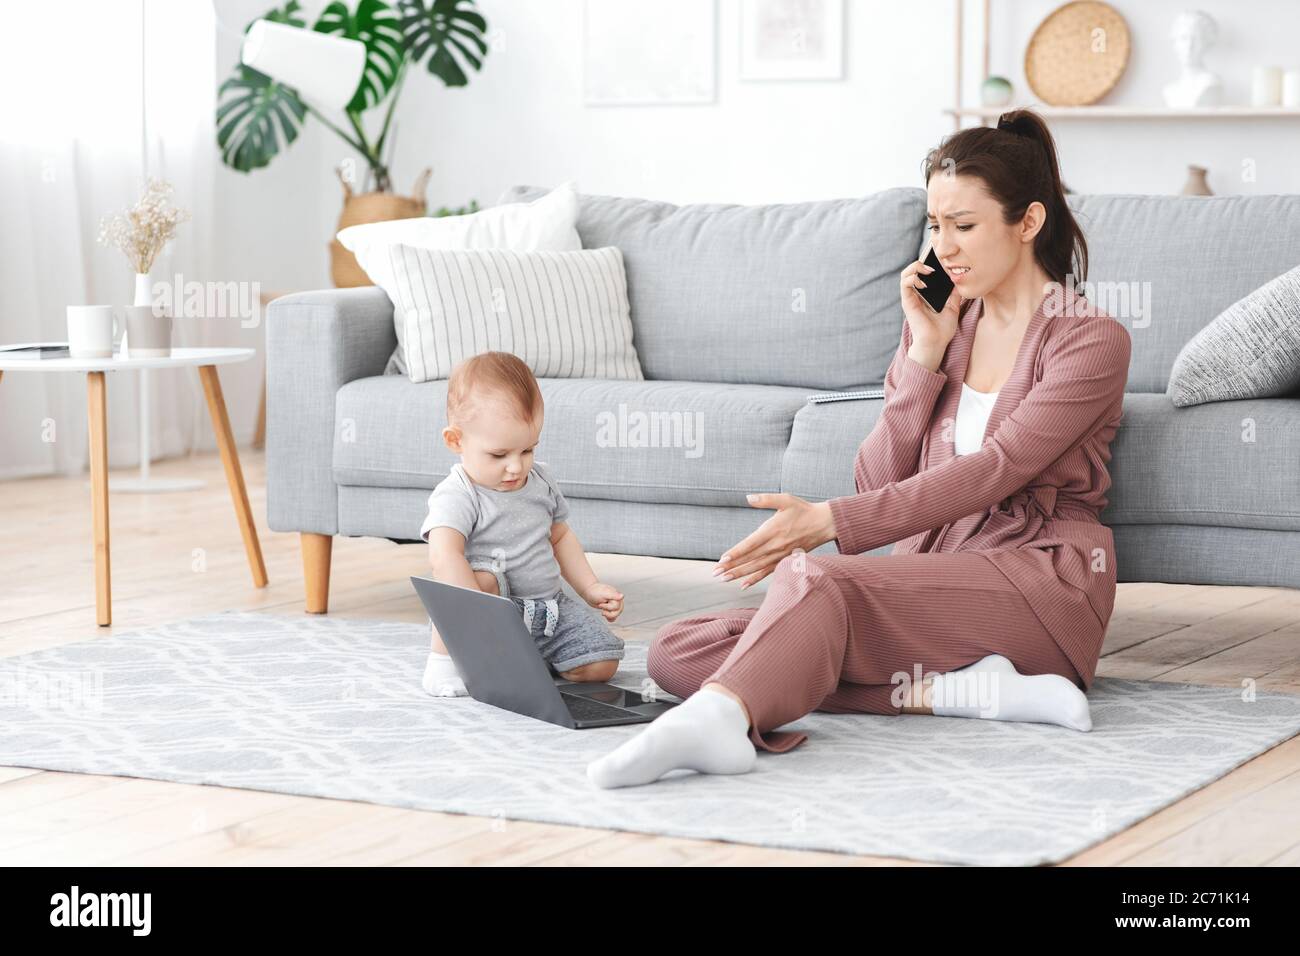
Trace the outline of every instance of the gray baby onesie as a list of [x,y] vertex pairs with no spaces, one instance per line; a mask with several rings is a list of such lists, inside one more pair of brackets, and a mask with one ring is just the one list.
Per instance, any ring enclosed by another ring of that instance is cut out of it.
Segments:
[[443,526],[452,528],[466,537],[465,556],[473,568],[477,562],[487,562],[491,569],[504,572],[511,595],[523,598],[553,598],[561,586],[561,575],[550,541],[552,523],[567,520],[569,506],[544,464],[535,462],[523,487],[510,491],[499,491],[473,483],[460,463],[455,464],[447,478],[440,482],[429,497],[427,515],[421,527],[421,536],[426,540],[433,527]]
[[473,483],[459,462],[431,494],[420,535],[426,540],[434,527],[451,527],[466,537],[465,556],[472,570],[490,570],[496,575],[500,595],[514,600],[548,664],[558,672],[601,660],[623,659],[623,642],[610,631],[604,620],[586,605],[569,599],[562,591],[560,570],[550,540],[552,524],[568,519],[569,505],[544,464],[535,461],[524,486],[512,491],[499,491]]

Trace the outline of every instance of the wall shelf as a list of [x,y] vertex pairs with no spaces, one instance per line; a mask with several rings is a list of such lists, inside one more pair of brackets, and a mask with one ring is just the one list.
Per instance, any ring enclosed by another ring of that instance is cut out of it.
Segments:
[[[1227,119],[1300,118],[1300,108],[1279,106],[1268,107],[1236,106],[1220,106],[1186,109],[1151,106],[1092,105],[1086,106],[1052,106],[1025,103],[1046,119],[1095,119],[1099,120],[1146,119],[1200,120],[1209,119]],[[955,0],[955,107],[942,111],[953,118],[954,130],[961,130],[963,118],[975,118],[991,126],[1003,112],[1017,108],[1016,103],[1000,107],[964,106],[962,102],[963,57],[965,27],[963,15],[964,0]],[[990,43],[989,30],[991,0],[983,0],[982,76],[989,76]]]
[[1219,119],[1300,118],[1300,108],[1276,106],[1272,107],[1226,106],[1181,109],[1177,108],[1101,105],[1079,106],[1052,106],[1035,104],[1010,104],[999,107],[961,107],[942,111],[958,120],[964,116],[994,121],[1004,112],[1019,108],[1031,108],[1045,118],[1058,119]]

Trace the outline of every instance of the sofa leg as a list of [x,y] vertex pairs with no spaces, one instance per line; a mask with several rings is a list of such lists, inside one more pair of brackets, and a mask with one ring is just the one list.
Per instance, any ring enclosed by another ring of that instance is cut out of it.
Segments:
[[328,605],[330,572],[333,537],[329,535],[305,532],[300,534],[306,594],[306,613],[326,614]]

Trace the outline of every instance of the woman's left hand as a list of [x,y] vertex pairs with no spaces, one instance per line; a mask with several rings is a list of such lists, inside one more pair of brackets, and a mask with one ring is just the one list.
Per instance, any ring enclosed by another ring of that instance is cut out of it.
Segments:
[[828,502],[810,503],[790,494],[752,494],[747,496],[750,505],[756,508],[777,510],[757,530],[722,555],[713,573],[728,581],[743,576],[742,590],[768,576],[782,559],[797,549],[808,551],[836,538],[836,529]]

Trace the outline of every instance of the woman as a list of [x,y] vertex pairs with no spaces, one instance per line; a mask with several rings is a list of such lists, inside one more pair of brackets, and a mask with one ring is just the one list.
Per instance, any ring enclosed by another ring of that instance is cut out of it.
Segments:
[[[1129,333],[1118,321],[1087,303],[1073,281],[1086,279],[1087,245],[1065,199],[1054,142],[1041,117],[1024,110],[1003,114],[997,128],[968,128],[948,138],[924,161],[931,245],[956,285],[941,313],[932,312],[919,295],[930,267],[914,261],[900,275],[904,322],[900,346],[887,372],[881,417],[856,453],[856,494],[814,504],[786,494],[750,496],[751,504],[777,512],[721,558],[714,573],[749,586],[773,574],[761,607],[734,609],[675,622],[658,633],[649,651],[648,673],[664,690],[687,699],[623,746],[589,765],[588,777],[603,788],[647,783],[676,768],[735,774],[753,768],[756,747],[780,753],[802,743],[807,734],[773,730],[812,711],[880,714],[915,713],[1050,722],[1085,731],[1091,728],[1086,702],[1114,601],[1116,574],[1112,534],[1098,519],[1107,502],[1109,445],[1120,421],[1130,354]],[[823,556],[804,553],[833,540],[840,554]],[[895,542],[888,557],[863,553]]]

